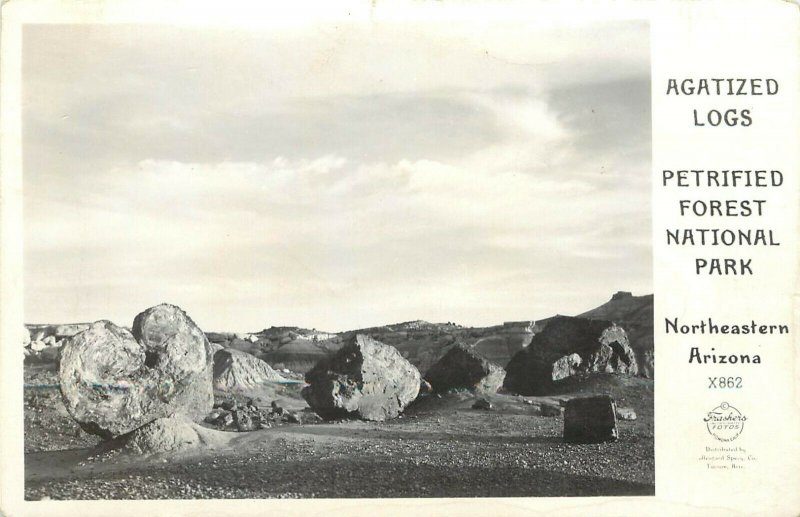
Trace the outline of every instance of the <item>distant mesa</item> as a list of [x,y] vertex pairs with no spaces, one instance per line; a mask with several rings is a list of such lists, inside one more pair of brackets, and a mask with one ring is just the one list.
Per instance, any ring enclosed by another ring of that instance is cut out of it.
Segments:
[[619,291],[612,295],[612,300],[619,300],[624,299],[633,298],[633,296],[631,292],[627,291]]

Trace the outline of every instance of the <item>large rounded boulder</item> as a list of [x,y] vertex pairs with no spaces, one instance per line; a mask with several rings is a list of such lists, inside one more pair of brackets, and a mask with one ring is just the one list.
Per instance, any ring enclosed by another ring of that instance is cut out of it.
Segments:
[[395,348],[376,341],[368,336],[359,334],[350,338],[340,350],[316,364],[305,376],[308,386],[303,389],[303,396],[315,412],[326,420],[351,417],[374,421],[382,421],[396,417],[417,397],[420,388],[421,376],[417,368],[404,358]]
[[453,347],[429,369],[425,376],[425,380],[429,382],[434,392],[443,393],[452,390],[465,389],[483,393],[494,393],[502,386],[506,373],[504,369],[481,356],[473,349],[462,344],[458,344]]
[[629,345],[625,330],[611,321],[562,316],[558,316],[548,321],[543,330],[534,336],[529,346],[515,355],[507,365],[504,386],[511,391],[523,395],[545,395],[551,392],[557,382],[573,375],[589,373],[615,373],[637,375],[638,369],[635,353]]
[[208,342],[204,334],[184,311],[176,306],[163,304],[151,308],[136,316],[131,332],[108,321],[99,321],[67,340],[61,350],[59,373],[62,397],[69,413],[85,431],[107,438],[123,435],[159,418],[182,414],[195,421],[201,421],[213,406],[212,373],[212,358]]

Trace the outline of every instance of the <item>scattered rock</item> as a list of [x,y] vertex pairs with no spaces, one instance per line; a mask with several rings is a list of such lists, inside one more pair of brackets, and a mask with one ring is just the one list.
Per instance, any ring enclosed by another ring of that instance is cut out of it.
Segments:
[[224,428],[230,427],[234,425],[234,418],[233,413],[229,412],[224,412],[226,413],[221,414],[219,418],[217,419],[216,423],[220,425]]
[[483,358],[470,348],[462,344],[456,344],[446,354],[429,369],[425,377],[435,392],[445,392],[455,389],[467,389],[482,393],[494,393],[502,386],[505,375],[505,370],[499,366]]
[[226,413],[223,409],[219,408],[215,408],[204,418],[204,422],[209,423],[213,423],[217,421],[224,413]]
[[31,343],[30,348],[30,349],[35,352],[40,352],[46,348],[47,348],[47,346],[44,342],[36,340]]
[[565,441],[571,443],[596,443],[616,440],[618,436],[616,421],[615,401],[607,395],[576,398],[568,400],[565,405],[564,416],[564,426],[563,433]]
[[616,407],[616,415],[618,419],[628,421],[633,421],[637,419],[636,412],[632,408],[628,408]]
[[126,434],[154,420],[182,412],[194,421],[201,421],[213,407],[212,372],[208,341],[203,333],[179,307],[163,304],[144,311],[135,318],[131,332],[108,321],[97,322],[66,341],[61,351],[59,375],[62,397],[68,412],[87,432],[107,438]]
[[305,424],[313,424],[320,423],[324,420],[316,413],[312,410],[306,409],[301,412],[295,414],[300,418],[300,423]]
[[27,327],[23,326],[22,331],[22,338],[23,346],[28,346],[31,342],[31,337],[30,332]]
[[365,335],[358,335],[351,337],[337,353],[320,361],[305,377],[309,385],[303,389],[302,394],[311,407],[326,420],[348,417],[356,417],[366,420],[380,421],[396,417],[419,393],[421,377],[419,371],[394,348],[379,342]]
[[481,399],[476,400],[474,404],[472,405],[472,409],[485,410],[490,410],[494,407],[493,406],[489,400],[483,398],[479,398]]
[[243,432],[250,431],[254,430],[258,428],[258,424],[254,423],[253,419],[250,414],[246,411],[243,410],[233,411],[233,420],[238,430]]
[[635,375],[638,370],[636,359],[633,351],[628,344],[627,335],[623,329],[610,321],[561,316],[557,316],[549,320],[541,332],[535,335],[527,348],[517,353],[508,364],[504,386],[511,391],[527,395],[546,395],[558,380],[580,373],[590,373],[599,372]]

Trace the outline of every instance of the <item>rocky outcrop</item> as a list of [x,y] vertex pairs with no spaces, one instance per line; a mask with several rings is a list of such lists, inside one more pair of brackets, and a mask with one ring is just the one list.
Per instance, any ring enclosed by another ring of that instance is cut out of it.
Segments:
[[146,310],[135,318],[131,332],[108,321],[99,321],[66,341],[61,351],[59,374],[62,397],[68,412],[85,431],[107,438],[123,435],[155,420],[182,413],[192,420],[200,422],[213,406],[212,363],[209,345],[203,333],[180,307],[163,304]]
[[638,375],[649,378],[654,378],[654,295],[634,296],[629,292],[621,291],[614,294],[609,302],[578,316],[583,318],[610,320],[623,327],[628,335],[629,343],[636,356],[638,367]]
[[275,385],[287,380],[274,370],[265,362],[247,353],[232,349],[221,349],[214,354],[214,367],[213,380],[214,388],[221,391],[244,394],[252,394],[256,395],[266,388],[273,389]]
[[628,344],[626,332],[611,321],[559,316],[550,320],[541,332],[535,335],[527,348],[517,353],[508,364],[504,386],[511,391],[525,395],[546,395],[554,383],[579,373],[588,373],[599,372],[635,375],[638,370],[635,354]]
[[425,380],[429,382],[434,392],[441,393],[456,389],[467,389],[482,393],[495,393],[502,385],[506,374],[504,369],[482,357],[469,347],[459,344],[450,349],[444,356],[429,369],[425,376]]
[[597,443],[616,440],[618,435],[616,416],[616,408],[614,400],[608,395],[576,398],[566,401],[564,409],[564,423],[563,434],[565,442],[574,443]]
[[305,378],[308,385],[301,393],[313,410],[326,420],[354,416],[366,420],[380,421],[396,417],[412,401],[417,397],[420,388],[421,376],[417,368],[410,363],[394,348],[379,342],[365,335],[358,334],[349,339],[341,349],[332,356],[324,359],[306,374]]

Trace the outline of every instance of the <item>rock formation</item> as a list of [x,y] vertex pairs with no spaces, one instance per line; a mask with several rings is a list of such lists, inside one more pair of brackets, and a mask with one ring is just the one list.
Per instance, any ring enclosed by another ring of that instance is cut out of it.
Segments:
[[265,389],[273,390],[276,384],[287,381],[265,362],[249,354],[232,349],[221,349],[214,354],[214,369],[213,378],[214,388],[221,391],[245,394],[257,394]]
[[434,392],[441,393],[456,389],[467,389],[483,393],[495,393],[502,385],[506,374],[504,369],[482,357],[469,347],[459,344],[452,348],[426,372],[425,378],[431,385]]
[[350,338],[340,350],[332,356],[322,360],[304,376],[308,385],[301,393],[313,410],[326,419],[356,417],[366,420],[380,421],[396,417],[418,395],[421,379],[419,371],[394,348],[379,342],[365,335],[358,334]]
[[195,421],[200,421],[213,407],[212,364],[209,346],[204,334],[180,308],[172,305],[163,304],[146,310],[135,318],[131,332],[108,321],[99,321],[67,340],[62,348],[59,375],[62,397],[69,413],[85,431],[107,438],[126,434],[154,420],[176,414],[183,414]]
[[563,436],[565,441],[571,443],[596,443],[616,440],[618,436],[616,417],[616,409],[614,400],[608,395],[584,397],[569,400],[565,403]]
[[546,395],[555,382],[578,373],[602,372],[635,375],[638,371],[635,355],[629,345],[625,331],[611,321],[561,316],[551,319],[540,333],[536,334],[527,348],[517,353],[508,364],[504,386],[513,392],[525,395]]
[[629,344],[636,356],[638,367],[638,375],[649,378],[654,378],[654,295],[634,296],[629,292],[620,291],[614,294],[609,302],[578,316],[583,318],[610,320],[624,328],[628,336]]

